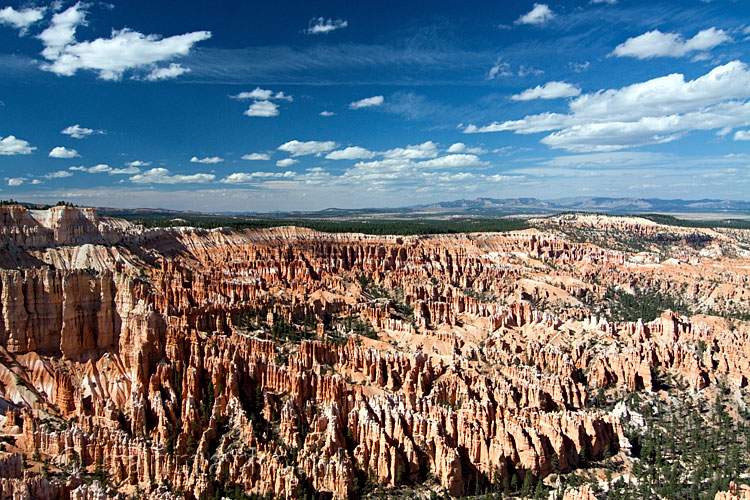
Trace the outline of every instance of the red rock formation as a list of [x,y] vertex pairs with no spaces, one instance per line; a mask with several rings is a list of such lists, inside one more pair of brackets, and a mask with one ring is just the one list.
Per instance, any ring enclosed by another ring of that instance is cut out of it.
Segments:
[[[0,396],[20,409],[8,409],[2,429],[26,460],[50,460],[53,479],[41,481],[0,462],[0,490],[38,498],[101,498],[102,487],[61,480],[63,472],[80,465],[83,476],[99,469],[123,489],[137,487],[151,498],[170,498],[180,492],[187,498],[205,498],[224,487],[296,499],[306,487],[346,499],[369,477],[386,487],[424,479],[427,472],[454,496],[473,492],[470,488],[518,474],[550,474],[554,455],[562,471],[578,467],[581,455],[596,457],[624,442],[618,418],[587,408],[587,390],[612,386],[629,390],[652,389],[652,372],[663,370],[684,378],[696,391],[725,377],[737,385],[746,385],[750,359],[746,324],[734,331],[710,319],[665,314],[650,323],[611,323],[594,316],[579,299],[603,296],[608,287],[587,278],[594,275],[610,284],[631,274],[625,253],[567,241],[534,231],[505,234],[397,237],[318,233],[293,227],[253,231],[170,229],[146,230],[64,207],[33,214],[18,207],[0,207],[0,327]],[[673,275],[650,270],[643,280],[659,287],[671,286]],[[354,334],[362,324],[369,324],[377,339]],[[716,291],[702,284],[689,293],[702,297]],[[542,299],[554,305],[554,310],[539,310]],[[735,279],[737,288],[748,287],[748,280]]]
[[750,487],[746,485],[742,485],[738,486],[736,483],[732,482],[730,484],[730,488],[728,492],[718,492],[715,497],[715,500],[746,500],[750,499]]

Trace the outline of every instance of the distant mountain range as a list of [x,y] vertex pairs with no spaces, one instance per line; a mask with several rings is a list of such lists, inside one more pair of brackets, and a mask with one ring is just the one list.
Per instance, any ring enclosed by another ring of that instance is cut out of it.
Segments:
[[464,211],[470,213],[476,211],[501,211],[515,213],[530,211],[537,212],[586,211],[612,213],[639,213],[656,212],[679,213],[721,212],[732,213],[750,213],[750,202],[742,201],[705,199],[697,200],[666,200],[655,198],[644,199],[640,198],[575,197],[550,200],[541,200],[534,198],[515,198],[503,199],[481,198],[470,200],[459,200],[426,205],[418,208],[433,208]]
[[303,218],[326,219],[381,218],[409,218],[462,216],[473,217],[491,217],[521,215],[540,215],[564,212],[593,212],[613,214],[641,214],[652,213],[675,214],[708,214],[732,216],[750,215],[750,202],[746,201],[706,199],[692,200],[647,198],[570,197],[551,200],[542,200],[535,198],[509,198],[503,199],[485,198],[467,199],[395,208],[340,209],[334,208],[317,211],[272,212],[268,213],[249,212],[228,214],[224,213],[186,212],[164,209],[139,209],[99,208],[100,213],[113,216],[224,216],[228,215],[255,218]]

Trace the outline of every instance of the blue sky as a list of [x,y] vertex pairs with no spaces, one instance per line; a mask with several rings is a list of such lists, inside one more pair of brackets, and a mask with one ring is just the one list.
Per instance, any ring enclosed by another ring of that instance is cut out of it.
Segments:
[[750,199],[750,2],[721,0],[546,2],[286,2],[131,2],[0,2],[0,197],[35,202],[69,201],[86,205],[229,211],[251,211],[400,206],[482,196],[554,198],[572,196]]

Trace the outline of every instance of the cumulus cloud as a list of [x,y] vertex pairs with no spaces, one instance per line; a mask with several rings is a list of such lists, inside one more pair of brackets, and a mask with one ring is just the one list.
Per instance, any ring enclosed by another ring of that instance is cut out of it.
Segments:
[[[141,169],[136,166],[128,166],[124,168],[114,168],[110,169],[107,173],[111,175],[128,175],[140,173]],[[148,164],[150,165],[150,161]]]
[[284,172],[263,172],[241,173],[233,173],[220,180],[220,182],[228,184],[240,184],[256,182],[260,180],[276,179],[283,178],[289,179],[294,177],[295,173],[291,171]]
[[192,71],[178,63],[171,63],[169,66],[165,67],[154,68],[144,79],[148,81],[160,81],[175,78],[183,74]]
[[306,155],[318,155],[333,150],[337,145],[337,143],[333,141],[309,141],[305,142],[296,140],[291,140],[279,146],[278,150],[290,153],[294,157]]
[[736,131],[733,137],[734,141],[750,141],[750,130],[740,130]]
[[9,6],[0,10],[0,24],[8,25],[20,30],[20,35],[24,35],[26,32],[28,27],[35,23],[43,18],[46,8],[28,8],[20,10],[16,10]]
[[415,164],[416,167],[421,168],[450,169],[463,168],[484,165],[485,163],[480,160],[476,155],[470,154],[453,154],[419,162]]
[[364,148],[356,146],[352,146],[341,150],[332,151],[326,155],[326,159],[339,160],[343,160],[366,159],[374,157],[376,154]]
[[111,171],[112,170],[110,166],[106,164],[101,164],[94,166],[87,169],[88,173],[107,173]]
[[281,91],[274,93],[273,91],[266,89],[262,89],[257,86],[254,90],[250,91],[241,92],[235,95],[230,96],[230,98],[238,100],[259,100],[264,101],[274,99],[292,101],[293,97]]
[[519,94],[511,96],[511,99],[515,101],[527,101],[537,99],[554,99],[568,97],[574,97],[581,94],[581,90],[576,86],[565,82],[553,81],[524,91]]
[[437,144],[432,141],[427,141],[418,145],[409,145],[405,148],[396,148],[388,150],[383,153],[384,158],[402,161],[405,160],[411,160],[433,158],[437,156],[439,152]]
[[555,15],[551,9],[545,4],[541,4],[535,3],[532,10],[520,17],[515,21],[515,25],[524,24],[538,25],[543,24],[554,18]]
[[128,167],[144,167],[149,166],[153,163],[148,161],[135,160],[133,161],[127,162],[124,164]]
[[9,186],[18,186],[22,185],[25,181],[26,179],[22,177],[18,177],[16,178],[6,178],[7,181]]
[[620,88],[585,94],[571,101],[568,114],[549,112],[527,116],[521,119],[494,123],[481,127],[470,125],[464,128],[465,133],[511,131],[521,134],[553,132],[540,141],[548,146],[577,152],[610,151],[636,146],[674,141],[695,130],[716,130],[750,125],[750,68],[743,62],[733,61],[716,67],[703,76],[687,82],[682,74],[673,74]]
[[640,59],[646,59],[658,57],[682,57],[692,52],[710,50],[715,47],[731,40],[731,38],[725,31],[712,27],[701,31],[687,41],[679,33],[663,33],[658,30],[649,31],[637,37],[629,38],[615,48],[612,54],[619,57],[634,57]]
[[170,184],[193,183],[204,183],[213,181],[216,178],[214,174],[199,173],[187,175],[177,174],[172,174],[167,168],[153,168],[129,178],[131,182],[139,184]]
[[348,105],[350,109],[360,109],[364,108],[381,106],[384,101],[384,97],[381,95],[371,97],[352,102]]
[[[455,171],[470,167],[484,167],[488,164],[480,160],[476,155],[468,154],[452,154],[444,156],[415,161],[402,155],[393,155],[389,158],[357,163],[340,177],[333,179],[338,182],[366,185],[371,189],[386,191],[407,186],[411,186],[416,189],[420,189],[426,186],[437,187],[443,191],[449,190],[454,183],[471,181],[476,182],[495,182],[487,176],[479,173]],[[414,150],[414,145],[404,148],[395,148],[401,151]]]
[[[329,188],[346,190],[361,188],[371,191],[391,192],[404,190],[415,192],[428,186],[430,190],[437,189],[444,193],[457,189],[465,189],[468,183],[483,185],[489,183],[505,182],[512,177],[492,175],[481,173],[489,164],[480,160],[477,155],[467,152],[474,149],[465,145],[455,146],[451,150],[463,152],[440,156],[440,149],[435,142],[428,141],[417,145],[410,145],[381,152],[375,152],[356,146],[330,151],[327,156],[331,159],[361,159],[341,174],[335,175],[321,167],[309,168],[300,173],[288,170],[277,172],[235,172],[216,181],[225,184],[248,184],[261,186],[271,189],[288,190],[303,189],[303,186],[324,185]],[[312,147],[299,142],[283,149],[297,151],[303,149],[299,144],[304,144],[305,153],[310,154],[330,146]],[[286,158],[276,163],[280,166],[290,166],[299,162],[294,158]]]
[[[137,167],[139,166],[126,164],[126,168],[113,168],[106,164],[99,164],[91,167],[79,166],[73,166],[69,167],[69,170],[97,174],[102,173],[106,173],[111,175],[136,174],[142,171]],[[130,162],[134,164],[139,164],[144,162],[137,162]]]
[[54,60],[60,58],[65,47],[70,44],[74,43],[77,26],[85,23],[85,11],[80,2],[62,12],[56,13],[53,17],[49,27],[42,32],[38,37],[43,43],[44,47],[42,55],[49,60]]
[[345,20],[319,17],[310,19],[308,28],[303,32],[311,35],[322,34],[327,34],[338,29],[342,29],[347,27],[349,23]]
[[476,147],[467,147],[463,142],[457,142],[448,147],[446,151],[448,153],[459,153],[480,154],[484,154],[488,152],[482,148]]
[[273,117],[279,115],[278,105],[270,101],[264,101],[256,101],[252,103],[249,107],[244,113],[246,116],[255,117]]
[[218,157],[209,157],[199,158],[195,156],[193,156],[190,160],[191,163],[214,164],[220,163],[224,161],[222,158]]
[[266,153],[250,153],[252,154],[247,154],[242,156],[243,161],[244,160],[255,161],[266,161],[270,160],[270,155]]
[[10,156],[11,155],[23,155],[30,154],[37,148],[32,146],[26,140],[19,139],[12,135],[9,135],[4,138],[0,137],[0,155]]
[[298,160],[290,158],[286,158],[286,159],[279,160],[276,162],[276,166],[281,167],[288,167],[298,163]]
[[61,131],[61,134],[67,135],[73,138],[82,139],[87,137],[93,134],[102,134],[106,133],[102,130],[96,130],[80,126],[79,124],[75,124],[67,127]]
[[100,79],[107,80],[119,80],[125,71],[136,69],[150,70],[150,75],[159,75],[162,79],[179,72],[179,68],[156,68],[157,64],[188,54],[195,44],[211,37],[211,33],[207,31],[199,31],[163,38],[158,35],[146,35],[129,29],[113,30],[109,38],[99,38],[89,41],[77,41],[75,36],[77,27],[85,24],[86,6],[79,2],[65,10],[54,15],[49,26],[38,37],[44,45],[42,55],[48,62],[41,68],[61,76],[72,76],[79,70],[91,70],[97,72]]
[[336,113],[326,110],[319,112],[320,117],[321,116],[326,117],[334,116],[335,114]]
[[251,91],[241,92],[235,95],[229,95],[230,98],[238,100],[253,100],[253,102],[244,113],[246,116],[257,117],[273,117],[279,115],[278,105],[273,100],[293,101],[292,96],[288,95],[281,91],[275,92],[257,87]]
[[71,177],[73,175],[70,171],[60,170],[61,171],[56,171],[45,174],[44,177],[48,179],[55,179]]
[[58,147],[54,147],[49,153],[49,157],[63,159],[68,159],[78,157],[80,156],[75,149],[68,149],[64,147],[60,146]]

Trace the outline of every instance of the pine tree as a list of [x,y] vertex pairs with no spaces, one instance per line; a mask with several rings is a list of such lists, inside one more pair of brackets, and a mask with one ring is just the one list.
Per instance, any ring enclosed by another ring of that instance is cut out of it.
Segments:
[[535,484],[534,477],[530,472],[531,471],[526,471],[521,491],[521,495],[524,497],[529,496],[533,489]]

